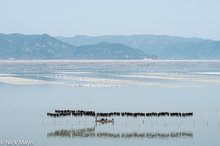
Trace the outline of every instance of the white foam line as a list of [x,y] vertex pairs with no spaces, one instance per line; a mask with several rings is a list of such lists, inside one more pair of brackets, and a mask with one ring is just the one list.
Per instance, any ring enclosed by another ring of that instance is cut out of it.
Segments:
[[107,84],[109,85],[103,84],[69,84],[61,82],[47,81],[42,80],[30,79],[25,78],[9,77],[0,77],[0,82],[8,84],[25,85],[29,85],[34,84],[32,85],[43,84],[60,85],[68,86],[81,87],[120,87],[123,85],[119,85]]
[[0,63],[64,63],[81,62],[102,62],[100,63],[105,62],[220,62],[220,60],[154,60],[148,59],[146,60],[0,60]]
[[14,74],[0,74],[0,76],[12,76]]
[[188,78],[184,77],[186,78],[181,77],[165,76],[151,76],[135,75],[118,75],[121,77],[127,77],[140,78],[144,78],[157,79],[172,80],[189,80],[199,82],[203,82],[214,83],[218,83],[219,85],[220,81],[220,80],[206,79],[192,78]]
[[112,79],[96,78],[80,77],[75,77],[77,76],[72,77],[66,76],[52,75],[50,76],[43,76],[45,77],[57,79],[62,79],[78,81],[91,82],[95,82],[108,84],[117,83],[128,85],[129,84],[133,85],[146,86],[151,86],[166,87],[166,88],[173,87],[173,88],[176,87],[200,87],[202,86],[194,85],[183,85],[168,83],[164,83],[148,82],[144,82],[128,80],[116,80]]
[[0,82],[10,84],[64,84],[60,82],[54,82],[41,80],[31,79],[24,78],[10,77],[0,77]]
[[55,72],[58,74],[91,74],[93,72]]
[[179,80],[192,79],[190,78],[180,78],[176,77],[162,76],[151,76],[137,75],[117,75],[121,77],[126,77],[139,78],[143,78],[158,79],[162,79],[175,80]]
[[123,80],[108,79],[104,78],[94,78],[84,77],[70,76],[54,75],[45,75],[40,77],[43,77],[57,79],[71,80],[76,81],[92,82],[101,83],[107,83],[105,84],[114,83],[128,83],[131,81]]
[[197,72],[197,74],[201,74],[210,75],[220,75],[220,72]]
[[[120,87],[125,86],[127,85],[116,84],[112,84],[108,82],[108,84],[72,84],[61,82],[48,81],[32,79],[23,78],[13,77],[0,77],[0,82],[8,84],[26,85],[29,85],[34,84],[32,85],[41,84],[59,85],[67,86],[80,87],[93,87],[91,88],[100,87]],[[127,81],[127,84],[139,85],[144,86],[155,86],[167,88],[172,88],[185,87],[183,88],[190,87],[199,87],[201,86],[193,85],[185,85],[171,84],[163,83],[147,82],[129,81]]]
[[185,74],[187,75],[182,74],[178,74],[168,73],[137,73],[136,72],[137,76],[146,75],[152,75],[156,76],[154,75],[159,76],[167,76],[172,77],[170,76],[175,77],[205,77],[201,75],[191,75]]

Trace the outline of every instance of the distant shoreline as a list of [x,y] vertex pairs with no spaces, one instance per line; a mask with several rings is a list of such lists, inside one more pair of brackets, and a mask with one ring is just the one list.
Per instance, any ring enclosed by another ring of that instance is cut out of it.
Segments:
[[22,63],[22,62],[27,63],[25,62],[34,63],[42,63],[46,62],[50,63],[65,62],[208,62],[219,61],[220,63],[220,60],[201,60],[203,59],[199,60],[194,60],[196,59],[188,60],[174,60],[158,59],[154,60],[156,59],[138,60],[74,60],[58,59],[51,59],[45,60],[47,59],[33,60],[35,59],[31,60],[17,60],[3,59],[1,60],[0,58],[0,63],[5,62],[5,63],[9,62],[8,63],[12,62],[13,64],[13,62]]

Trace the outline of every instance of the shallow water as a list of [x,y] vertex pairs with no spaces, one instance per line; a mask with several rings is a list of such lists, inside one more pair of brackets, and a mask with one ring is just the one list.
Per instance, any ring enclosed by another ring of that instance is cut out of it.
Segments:
[[[212,145],[216,146],[220,144],[220,91],[220,61],[67,61],[44,61],[0,61],[0,91],[1,95],[0,110],[1,119],[0,122],[0,142],[5,143],[0,145],[6,145],[5,140],[25,140],[31,142],[38,146],[45,145],[51,145],[55,146],[66,145],[150,145]],[[114,124],[103,124],[95,123],[95,119],[90,117],[82,117],[78,118],[74,117],[52,118],[46,116],[46,112],[54,112],[54,109],[90,110],[94,110],[98,112],[109,112],[113,111],[126,112],[159,112],[163,111],[174,112],[194,112],[194,116],[185,118],[165,117],[147,117],[141,118],[119,117],[113,117],[115,120]]]

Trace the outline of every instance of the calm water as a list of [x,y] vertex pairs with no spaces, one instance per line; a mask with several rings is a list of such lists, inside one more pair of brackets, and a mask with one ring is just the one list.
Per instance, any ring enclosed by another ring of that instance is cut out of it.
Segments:
[[[0,63],[0,96],[1,100],[0,105],[0,146],[5,144],[6,140],[11,141],[16,141],[23,140],[32,143],[36,146],[46,146],[94,145],[98,146],[107,145],[153,145],[157,146],[172,145],[204,145],[220,146],[220,61],[111,61],[19,61],[6,61],[2,60]],[[51,118],[46,116],[46,112],[54,112],[54,109],[90,110],[94,110],[98,112],[110,112],[114,111],[125,112],[159,112],[163,111],[174,112],[194,112],[194,116],[185,118],[165,117],[147,117],[143,118],[119,117],[114,117],[115,121],[114,124],[99,124],[95,123],[95,119],[90,117],[75,117]]]

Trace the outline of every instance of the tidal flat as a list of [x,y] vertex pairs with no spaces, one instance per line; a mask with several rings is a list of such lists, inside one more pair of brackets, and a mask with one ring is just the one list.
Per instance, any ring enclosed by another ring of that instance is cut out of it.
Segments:
[[[129,145],[153,145],[157,146],[172,145],[211,145],[216,146],[220,145],[220,61],[216,60],[48,60],[0,60],[0,91],[1,95],[0,110],[1,119],[0,122],[0,141],[12,140],[17,141],[21,140],[32,142],[36,146],[49,145],[47,146],[74,145]],[[48,112],[52,112],[56,109],[69,110],[90,110],[98,112],[142,112],[146,113],[151,112],[193,112],[193,116],[184,118],[178,117],[114,117],[114,123],[96,123],[95,118],[86,116],[78,117],[71,116],[55,118],[46,116]]]

